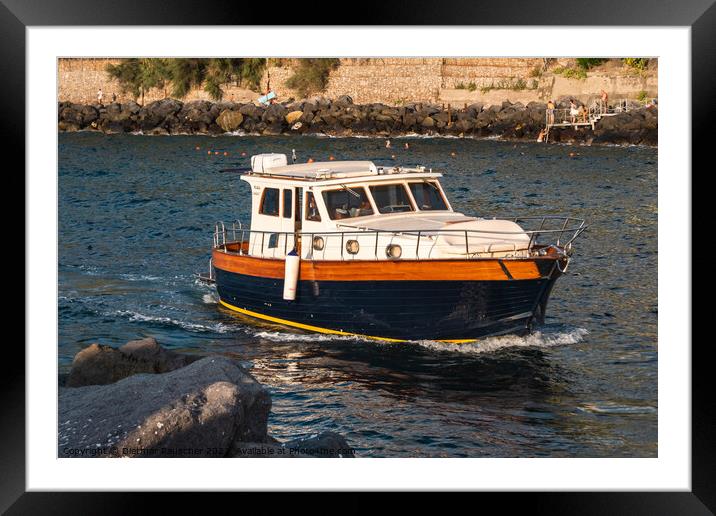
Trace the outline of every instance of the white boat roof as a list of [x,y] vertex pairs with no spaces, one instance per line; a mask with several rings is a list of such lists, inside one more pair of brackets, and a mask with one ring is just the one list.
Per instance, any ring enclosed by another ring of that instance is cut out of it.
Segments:
[[274,176],[282,176],[295,178],[318,179],[336,177],[353,177],[378,175],[378,170],[372,161],[331,161],[327,162],[319,162],[295,164],[277,167],[273,167],[267,171],[267,174]]
[[334,179],[357,178],[402,174],[420,174],[430,177],[439,177],[443,174],[435,173],[421,166],[416,167],[388,166],[377,166],[371,161],[329,161],[325,162],[304,163],[270,167],[260,171],[253,170],[242,177],[263,177],[277,179],[323,181]]

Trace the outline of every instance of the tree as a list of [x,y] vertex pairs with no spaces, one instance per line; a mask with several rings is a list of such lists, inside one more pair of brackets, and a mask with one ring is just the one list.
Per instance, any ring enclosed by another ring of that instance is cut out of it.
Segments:
[[298,60],[298,65],[294,70],[293,75],[287,80],[286,85],[290,88],[294,89],[302,96],[306,96],[311,93],[319,92],[325,90],[328,82],[330,71],[338,67],[340,60],[335,58],[306,58]]
[[130,93],[136,98],[142,97],[142,105],[145,91],[154,87],[163,88],[171,84],[173,97],[184,98],[193,88],[203,87],[213,100],[220,100],[223,96],[222,85],[235,81],[239,84],[245,83],[251,88],[257,89],[266,64],[266,58],[212,58],[208,59],[198,58],[129,58],[116,65],[108,65],[106,69],[109,75],[118,81],[123,92]]
[[131,59],[125,59],[120,63],[116,65],[109,64],[106,69],[109,75],[117,80],[123,93],[131,93],[135,99],[141,97],[141,104],[144,104],[144,94],[146,90],[153,88],[163,88],[167,79],[166,59],[144,58],[140,59],[136,58]]

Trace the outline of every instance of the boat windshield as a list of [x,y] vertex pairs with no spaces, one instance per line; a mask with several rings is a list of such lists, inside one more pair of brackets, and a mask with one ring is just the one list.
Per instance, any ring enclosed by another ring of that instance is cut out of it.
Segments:
[[425,181],[421,182],[412,182],[408,184],[418,207],[421,211],[438,210],[446,210],[448,209],[437,184],[432,181]]
[[380,185],[370,186],[370,190],[378,210],[381,214],[414,211],[410,201],[409,196],[403,184],[393,184],[389,185]]
[[350,218],[362,216],[372,215],[373,211],[366,192],[364,188],[360,187],[350,188],[344,187],[340,189],[324,191],[322,195],[330,218],[333,220]]

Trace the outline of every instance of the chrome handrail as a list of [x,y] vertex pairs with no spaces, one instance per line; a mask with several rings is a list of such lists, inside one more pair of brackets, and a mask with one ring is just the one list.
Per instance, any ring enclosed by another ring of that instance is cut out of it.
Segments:
[[[348,231],[333,231],[287,232],[245,229],[240,221],[233,222],[230,231],[223,222],[217,222],[214,228],[213,249],[221,249],[225,252],[272,258],[282,258],[297,247],[300,240],[306,242],[310,247],[306,255],[306,259],[336,259],[345,260],[344,245],[347,237],[359,238],[369,235],[375,236],[373,246],[372,259],[380,260],[378,249],[381,236],[387,237],[389,246],[395,237],[414,237],[416,241],[415,246],[415,259],[420,259],[420,251],[426,249],[429,257],[438,245],[438,239],[442,236],[464,236],[464,258],[473,258],[480,254],[510,251],[471,251],[471,238],[484,238],[488,236],[503,236],[526,235],[530,237],[526,247],[518,249],[514,246],[512,252],[527,251],[531,254],[537,250],[553,247],[567,255],[571,255],[573,241],[588,228],[583,219],[550,215],[546,216],[506,217],[500,220],[511,220],[517,223],[535,223],[539,228],[520,231],[470,230],[461,229],[411,230],[384,230],[356,229]],[[335,236],[340,238],[340,258],[326,258],[329,239]],[[321,237],[325,239],[323,248],[314,251],[314,237]],[[229,251],[227,244],[238,244],[238,251]],[[550,223],[559,227],[549,228]],[[550,237],[549,241],[538,241]],[[267,234],[269,247],[266,247]],[[425,247],[420,247],[425,241]],[[353,254],[351,259],[356,259]]]

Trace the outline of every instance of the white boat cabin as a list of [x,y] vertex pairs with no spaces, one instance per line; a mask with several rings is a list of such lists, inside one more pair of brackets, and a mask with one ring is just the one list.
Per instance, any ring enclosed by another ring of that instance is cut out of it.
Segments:
[[251,171],[240,177],[250,185],[252,193],[252,215],[247,254],[267,258],[282,258],[295,248],[304,260],[364,260],[431,259],[463,257],[523,257],[529,254],[530,237],[513,221],[470,217],[454,211],[439,181],[441,174],[425,168],[381,167],[370,161],[333,161],[288,165],[285,154],[262,154],[251,157]]

